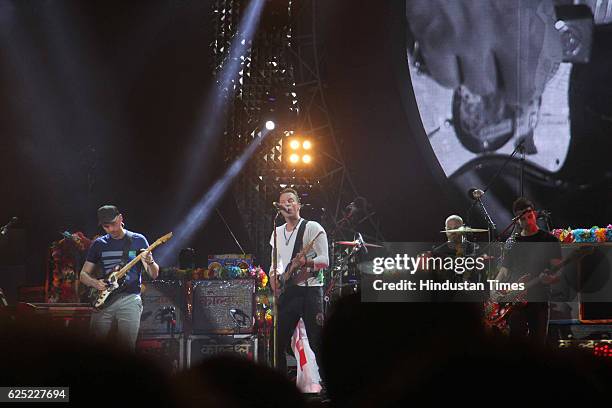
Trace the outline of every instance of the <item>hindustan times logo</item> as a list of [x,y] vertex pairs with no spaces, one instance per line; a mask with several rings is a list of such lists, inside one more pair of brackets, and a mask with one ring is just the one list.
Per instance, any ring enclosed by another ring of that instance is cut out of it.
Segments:
[[485,258],[481,257],[427,257],[423,256],[413,257],[406,254],[402,255],[398,254],[394,257],[378,257],[373,259],[373,273],[379,275],[385,272],[385,270],[404,271],[414,274],[419,270],[453,271],[460,275],[469,270],[475,270],[482,271],[485,267]]

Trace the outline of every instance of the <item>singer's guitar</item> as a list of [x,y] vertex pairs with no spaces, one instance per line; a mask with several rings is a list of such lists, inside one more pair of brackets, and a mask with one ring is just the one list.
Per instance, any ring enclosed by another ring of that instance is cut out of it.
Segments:
[[[289,287],[301,283],[314,276],[314,271],[308,271],[304,268],[300,268],[295,262],[290,262],[284,273],[278,276],[278,297]],[[294,259],[298,259],[302,257],[305,257],[312,248],[315,242],[321,235],[325,233],[324,231],[320,231],[314,238],[297,253]]]
[[[515,310],[527,304],[525,299],[529,289],[542,281],[542,275],[530,279],[530,275],[526,274],[517,281],[524,284],[524,290],[519,290],[498,292],[498,296],[485,302],[484,311],[484,323],[486,327],[496,329],[503,332],[507,332],[507,320],[510,314]],[[574,251],[562,260],[559,264],[554,266],[549,269],[554,278],[560,277],[562,268],[572,262],[586,255],[593,253],[595,247],[591,246],[584,246]]]
[[97,295],[92,303],[93,307],[97,309],[101,309],[105,306],[110,295],[116,292],[119,292],[125,284],[125,276],[131,268],[141,260],[144,253],[148,251],[151,251],[160,245],[168,241],[174,233],[170,232],[157,240],[124,266],[119,269],[112,272],[109,276],[104,279],[107,287],[104,291],[99,291]]

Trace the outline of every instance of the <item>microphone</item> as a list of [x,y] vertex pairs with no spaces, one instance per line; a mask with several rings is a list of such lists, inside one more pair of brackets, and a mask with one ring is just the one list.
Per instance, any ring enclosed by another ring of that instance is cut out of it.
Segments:
[[272,202],[273,206],[279,211],[287,211],[286,207],[281,204],[277,202]]
[[[247,320],[248,322],[249,316],[239,309],[231,308],[233,309],[229,309],[230,316],[231,316],[235,323],[240,326],[247,327],[248,325]],[[237,319],[236,316],[238,316],[242,319]]]
[[513,222],[517,220],[523,216],[526,213],[530,211],[533,211],[533,209],[529,208],[522,210],[521,213],[519,215],[515,216],[512,220]]
[[0,235],[6,235],[7,231],[12,225],[18,221],[18,217],[12,217],[10,221],[7,224],[0,228]]
[[475,187],[473,187],[469,189],[467,193],[469,198],[473,200],[479,200],[485,193],[484,191]]

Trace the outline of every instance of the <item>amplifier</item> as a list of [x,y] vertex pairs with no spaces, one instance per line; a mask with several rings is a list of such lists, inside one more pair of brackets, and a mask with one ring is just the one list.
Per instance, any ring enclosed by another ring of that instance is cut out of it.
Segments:
[[593,248],[593,252],[582,257],[563,268],[562,277],[559,283],[552,285],[552,299],[551,320],[577,320],[583,323],[589,323],[608,324],[612,323],[612,303],[608,300],[612,299],[612,243],[593,243],[585,244],[573,243],[571,244],[562,244],[562,255],[566,257],[582,246],[588,246]]
[[143,305],[143,312],[141,316],[140,329],[140,335],[181,333],[183,329],[184,302],[185,296],[182,281],[171,281],[157,280],[147,283],[143,283],[141,296]]
[[136,346],[136,353],[144,356],[153,361],[168,373],[175,374],[184,367],[184,339],[182,335],[175,336],[167,335],[158,335],[154,336],[141,336],[137,339]]
[[87,303],[33,303],[19,302],[17,305],[17,318],[21,320],[27,320],[30,322],[43,320],[55,326],[63,327],[83,333],[88,332],[89,328],[91,315],[94,309]]
[[187,352],[186,357],[186,364],[187,368],[214,355],[231,354],[245,357],[253,361],[257,361],[258,343],[257,336],[253,335],[192,335],[187,338],[186,345]]
[[203,280],[193,281],[192,302],[192,334],[244,334],[253,332],[255,301],[254,303],[255,279],[234,279],[232,280]]

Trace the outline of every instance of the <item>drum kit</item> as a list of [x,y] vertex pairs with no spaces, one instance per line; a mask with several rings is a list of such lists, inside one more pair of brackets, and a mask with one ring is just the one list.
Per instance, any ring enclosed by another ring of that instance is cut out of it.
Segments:
[[360,274],[358,268],[358,255],[361,253],[367,253],[369,248],[383,248],[383,245],[368,243],[364,241],[360,233],[356,233],[356,238],[352,241],[333,241],[332,246],[332,267],[330,271],[331,275],[327,282],[329,282],[325,290],[324,298],[327,303],[333,295],[337,295],[341,296],[345,294],[358,292],[360,284]]
[[472,233],[482,233],[489,232],[489,230],[488,229],[476,228],[472,228],[468,226],[462,226],[460,227],[455,229],[443,230],[439,232],[444,233],[461,233],[465,234]]
[[[367,254],[369,248],[378,249],[383,247],[382,245],[365,242],[358,232],[357,238],[351,241],[333,241],[332,248],[333,260],[330,279],[328,280],[329,284],[325,291],[325,300],[328,301],[333,292],[339,291],[343,295],[347,290],[352,293],[358,292],[360,283],[360,276],[357,259],[359,254]],[[467,234],[488,233],[490,229],[480,228],[474,228],[467,226],[462,226],[458,228],[441,230],[440,233],[452,233]],[[494,261],[499,257],[488,255],[481,255],[486,261]]]

